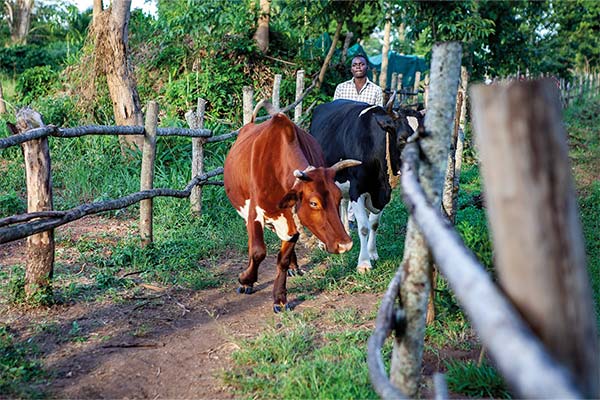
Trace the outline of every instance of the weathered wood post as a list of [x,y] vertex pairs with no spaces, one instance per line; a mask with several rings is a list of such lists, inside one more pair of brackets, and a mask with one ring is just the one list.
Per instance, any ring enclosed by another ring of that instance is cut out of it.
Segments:
[[562,363],[572,372],[584,398],[599,398],[599,350],[593,301],[585,259],[585,252],[568,155],[567,136],[561,121],[561,110],[558,90],[550,80],[525,82],[517,82],[507,85],[477,86],[472,90],[474,127],[481,158],[487,208],[495,250],[495,264],[502,287],[513,303],[556,360]]
[[397,90],[398,74],[397,72],[393,72],[391,76],[391,89],[392,91]]
[[[156,149],[156,139],[158,115],[158,104],[154,101],[149,101],[147,108],[145,122],[145,131],[143,147],[140,186],[141,191],[153,189],[154,170]],[[153,242],[153,199],[140,200],[140,228],[141,246],[144,247]]]
[[245,86],[242,88],[243,92],[243,124],[246,125],[251,121],[253,112],[253,106],[254,108],[253,102],[254,92],[252,86]]
[[[295,101],[301,98],[302,94],[304,90],[304,78],[305,70],[298,70],[296,76],[296,88]],[[294,112],[294,122],[299,123],[302,116],[302,102],[299,102],[296,106]]]
[[6,112],[6,104],[4,100],[3,94],[3,90],[1,82],[0,83],[0,115],[5,114]]
[[[204,173],[204,149],[203,147],[206,140],[205,138],[192,138],[192,166],[191,164],[192,179],[195,177]],[[204,129],[204,117],[206,105],[206,100],[198,97],[196,113],[191,110],[184,115],[191,129]],[[197,217],[201,217],[202,205],[202,185],[197,185],[192,188],[190,195],[191,213]]]
[[[400,268],[404,269],[404,280],[400,286],[399,296],[406,313],[406,331],[403,337],[394,339],[390,377],[391,381],[409,397],[417,397],[421,373],[426,314],[430,287],[431,255],[423,237],[416,226],[414,219],[410,216],[408,224],[405,245],[405,252]],[[430,106],[425,118],[425,128],[429,134],[420,140],[420,148],[424,155],[422,159],[429,160],[419,166],[419,179],[428,198],[434,208],[441,208],[441,196],[443,188],[454,118],[462,52],[460,44],[455,42],[436,44],[433,48],[431,72]]]
[[[47,136],[25,142],[21,145],[23,150],[25,165],[27,196],[27,212],[53,211],[53,200],[51,170],[51,161]],[[32,235],[27,238],[27,256],[25,278],[25,294],[28,299],[32,299],[41,294],[42,296],[51,294],[51,282],[53,275],[55,245],[54,236],[54,229]],[[16,115],[16,122],[17,134],[28,130],[45,126],[39,113],[29,108],[22,108]]]
[[282,74],[276,74],[274,77],[273,87],[272,98],[272,104],[275,110],[279,110],[280,108],[280,90],[282,78]]

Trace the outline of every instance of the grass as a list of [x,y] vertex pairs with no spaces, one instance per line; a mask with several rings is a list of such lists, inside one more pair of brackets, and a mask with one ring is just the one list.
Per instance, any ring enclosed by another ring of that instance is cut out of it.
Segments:
[[[246,251],[246,235],[243,223],[226,201],[222,187],[205,187],[203,199],[204,213],[200,219],[190,217],[188,200],[163,198],[155,200],[154,243],[142,250],[136,237],[83,237],[77,241],[57,237],[62,249],[77,253],[75,266],[87,266],[83,275],[58,262],[55,268],[54,297],[59,302],[129,301],[127,295],[135,292],[138,281],[166,286],[179,286],[194,290],[223,286],[224,281],[216,261],[227,251],[243,257]],[[349,306],[338,309],[319,310],[299,307],[294,311],[273,319],[271,327],[256,337],[240,344],[240,349],[234,353],[235,368],[224,375],[225,382],[233,387],[240,398],[377,398],[368,380],[366,361],[366,343],[371,330],[365,326],[374,321],[376,310],[361,311]],[[106,137],[51,140],[56,209],[68,208],[82,203],[121,196],[139,190],[139,154],[130,159],[121,155],[117,140]],[[361,293],[383,294],[400,261],[403,250],[407,214],[396,189],[392,202],[383,214],[378,237],[379,260],[371,273],[360,275],[355,272],[358,245],[348,254],[336,256],[317,250],[310,255],[311,273],[288,280],[290,297],[302,300],[315,299],[321,293],[350,296]],[[568,128],[591,283],[596,303],[600,298],[600,178],[600,100],[584,103],[566,110],[565,121]],[[487,268],[493,273],[493,256],[484,210],[476,207],[472,200],[482,192],[479,171],[472,154],[462,170],[457,228],[463,239]],[[5,327],[0,329],[2,352],[0,392],[15,397],[36,397],[35,384],[45,376],[33,347],[15,339]],[[474,335],[452,292],[442,278],[437,291],[438,320],[426,330],[426,351],[436,352],[446,349],[469,352],[474,348]],[[468,397],[510,397],[503,384],[491,365],[478,366],[462,360],[445,363],[450,388],[454,393]],[[20,149],[12,148],[0,152],[0,217],[25,211],[25,198]],[[164,141],[160,138],[155,187],[182,188],[189,179],[189,142],[177,139]],[[23,265],[1,267],[2,298],[18,302],[22,292]],[[208,170],[222,163],[227,146],[220,144],[207,149]],[[77,342],[89,340],[75,320],[64,338]],[[107,213],[110,218],[136,219],[137,205],[126,210]],[[279,245],[276,236],[266,233],[268,249],[272,255]],[[132,331],[132,336],[143,337],[148,334],[150,327],[143,325]],[[55,324],[40,324],[37,329],[51,333],[57,329]],[[392,346],[388,342],[383,355],[388,359]],[[7,134],[0,123],[0,138]]]

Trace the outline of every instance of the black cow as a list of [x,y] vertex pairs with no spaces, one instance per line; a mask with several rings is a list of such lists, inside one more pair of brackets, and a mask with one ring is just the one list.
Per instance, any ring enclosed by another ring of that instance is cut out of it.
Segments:
[[[346,207],[349,199],[356,218],[360,242],[360,253],[356,269],[361,273],[371,270],[371,260],[377,260],[376,235],[382,209],[390,201],[393,181],[397,182],[401,164],[400,155],[408,137],[414,133],[413,126],[422,122],[421,114],[412,110],[392,110],[392,99],[386,108],[348,100],[337,100],[315,107],[309,133],[315,137],[321,146],[325,155],[327,165],[334,165],[338,160],[351,158],[362,161],[361,165],[354,168],[339,171],[334,178],[344,194],[340,215],[348,228]],[[415,119],[409,124],[409,117]]]

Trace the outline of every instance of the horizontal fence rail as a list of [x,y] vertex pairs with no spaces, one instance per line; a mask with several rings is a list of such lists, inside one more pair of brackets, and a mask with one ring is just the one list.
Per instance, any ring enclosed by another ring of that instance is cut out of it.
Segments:
[[[202,175],[198,176],[191,180],[183,190],[179,190],[159,188],[142,191],[138,192],[116,199],[86,204],[64,211],[51,211],[23,214],[2,219],[0,219],[0,231],[0,244],[24,238],[34,234],[58,227],[81,218],[85,216],[102,212],[121,209],[130,206],[143,200],[160,196],[181,198],[185,198],[189,196],[193,187],[197,185],[222,185],[223,183],[219,181],[209,181],[210,178],[223,173],[223,168],[221,167]],[[31,220],[35,218],[44,218],[44,220],[33,221],[25,223],[22,222]],[[17,223],[23,223],[21,225],[10,227],[2,227]]]

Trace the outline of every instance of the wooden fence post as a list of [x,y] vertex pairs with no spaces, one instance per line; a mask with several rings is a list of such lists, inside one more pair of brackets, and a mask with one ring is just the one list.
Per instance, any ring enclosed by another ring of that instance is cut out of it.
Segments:
[[[304,74],[305,74],[304,70],[298,70],[296,76],[296,90],[295,99],[296,101],[301,98],[302,94],[304,90]],[[294,112],[294,122],[299,124],[302,114],[302,102],[299,102],[296,106]]]
[[3,90],[1,82],[0,83],[0,115],[5,114],[6,112],[6,104],[4,100],[3,94]]
[[477,86],[473,91],[473,121],[481,159],[487,208],[495,250],[495,265],[504,291],[554,357],[570,370],[579,386],[584,398],[599,398],[599,350],[593,301],[585,259],[585,252],[568,155],[567,136],[562,124],[559,95],[553,81],[516,82],[508,85]]
[[[392,383],[411,398],[417,397],[421,373],[426,314],[430,285],[431,255],[423,237],[416,226],[414,218],[410,216],[406,235],[404,256],[400,268],[404,269],[405,276],[400,288],[399,295],[406,314],[406,329],[404,337],[394,339],[390,377]],[[435,44],[433,50],[431,68],[431,105],[425,117],[425,127],[429,135],[420,139],[420,147],[427,161],[419,166],[419,177],[424,190],[433,207],[440,208],[450,140],[454,118],[462,52],[460,44],[456,42]]]
[[[192,138],[192,164],[191,169],[192,175],[192,179],[196,176],[200,175],[204,173],[204,151],[203,146],[206,140],[205,138]],[[204,117],[206,104],[206,100],[198,97],[197,104],[197,108],[196,113],[190,110],[185,115],[186,120],[191,129],[204,129]],[[202,185],[196,185],[191,189],[190,199],[191,211],[194,216],[199,217],[201,216],[202,202]]]
[[272,98],[272,104],[275,110],[279,110],[280,108],[280,90],[282,78],[282,74],[276,74],[274,77],[273,87]]
[[[147,107],[145,123],[145,130],[142,159],[140,186],[141,191],[153,189],[154,170],[156,149],[156,138],[158,114],[158,104],[154,101],[150,101]],[[144,247],[153,241],[153,199],[145,199],[140,201],[140,234],[142,247]]]
[[243,86],[243,124],[245,125],[251,122],[253,111],[253,100],[254,92],[252,86]]
[[[51,161],[47,136],[39,139],[33,139],[22,144],[25,166],[27,193],[27,212],[53,211],[53,200],[51,170]],[[54,229],[27,237],[27,256],[25,278],[25,295],[29,299],[38,294],[51,294],[51,282],[53,274],[55,244],[54,237]],[[22,108],[17,114],[17,126],[18,132],[23,132],[28,130],[45,126],[39,113],[29,108]]]

